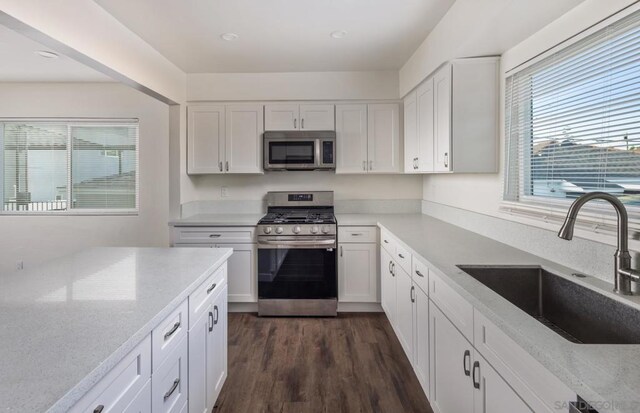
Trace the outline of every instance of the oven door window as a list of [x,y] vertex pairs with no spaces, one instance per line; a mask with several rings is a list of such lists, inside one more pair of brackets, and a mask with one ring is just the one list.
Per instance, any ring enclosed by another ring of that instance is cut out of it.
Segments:
[[269,142],[269,163],[273,165],[283,164],[292,165],[315,165],[315,141],[301,141],[299,142]]
[[337,297],[336,262],[336,256],[335,249],[258,249],[258,290],[260,298],[277,299],[324,299]]

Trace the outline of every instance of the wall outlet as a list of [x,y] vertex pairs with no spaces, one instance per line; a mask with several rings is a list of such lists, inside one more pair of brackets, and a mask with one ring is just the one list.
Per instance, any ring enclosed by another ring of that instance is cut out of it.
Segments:
[[23,270],[24,268],[24,262],[22,261],[18,261],[16,264],[16,270]]
[[221,189],[221,197],[227,197],[229,196],[228,187],[226,186],[222,186]]

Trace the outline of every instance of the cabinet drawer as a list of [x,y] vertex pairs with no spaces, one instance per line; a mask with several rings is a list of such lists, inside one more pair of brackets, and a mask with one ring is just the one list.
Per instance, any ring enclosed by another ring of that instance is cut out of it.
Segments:
[[474,346],[481,354],[535,412],[545,412],[549,413],[557,411],[556,402],[574,400],[576,395],[529,354],[483,315],[474,309]]
[[168,356],[164,363],[153,373],[152,380],[152,411],[155,413],[180,413],[187,402],[187,391],[188,393],[187,381],[188,368],[187,359],[188,348],[186,335],[181,340]]
[[186,299],[152,331],[152,371],[155,371],[160,366],[182,338],[186,336],[188,325],[188,300]]
[[343,243],[373,243],[377,242],[377,227],[373,226],[359,227],[346,226],[344,227],[338,227],[338,242]]
[[412,258],[412,273],[411,273],[413,281],[428,295],[429,289],[428,279],[429,275],[429,270],[427,266],[414,255]]
[[394,257],[395,261],[409,274],[412,274],[412,263],[411,265],[412,258],[411,253],[399,243],[396,246],[396,253]]
[[97,409],[103,413],[110,413],[123,412],[129,404],[133,401],[149,379],[151,374],[151,338],[149,334],[139,345],[126,356],[75,405],[70,411],[72,413],[91,412]]
[[442,275],[437,272],[434,268],[430,268],[429,273],[429,297],[440,309],[447,317],[462,333],[470,342],[473,342],[473,306],[442,280]]
[[255,227],[173,227],[172,244],[183,243],[250,243],[255,242],[254,238],[255,232]]
[[220,267],[189,296],[189,328],[197,321],[201,314],[205,312],[212,298],[226,285],[227,264],[226,262]]
[[383,248],[395,259],[396,255],[396,248],[397,242],[393,236],[385,229],[381,229],[381,239],[380,243]]
[[135,398],[125,409],[123,413],[152,413],[151,402],[151,380],[149,379],[144,386],[140,391]]

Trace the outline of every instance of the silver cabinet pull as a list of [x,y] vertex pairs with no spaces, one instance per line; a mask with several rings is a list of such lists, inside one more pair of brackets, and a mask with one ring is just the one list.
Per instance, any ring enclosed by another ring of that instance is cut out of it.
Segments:
[[369,163],[369,170],[373,170],[373,160],[370,160]]
[[448,157],[448,152],[444,154],[444,167],[447,168],[448,168],[448,162],[449,164]]
[[222,173],[223,170],[222,161],[220,161],[219,164],[219,169]]
[[229,162],[227,161],[225,161],[226,170],[228,173],[229,169]]
[[388,268],[390,273],[392,274],[393,270],[392,272],[392,261],[389,261],[389,265]]
[[[470,352],[469,350],[465,350],[463,357],[463,369],[464,373],[466,376],[470,376],[471,372],[470,359]],[[468,364],[467,362],[468,359]]]
[[395,263],[392,263],[392,274],[395,278],[396,273],[395,275]]
[[355,236],[361,236],[364,234],[360,233],[353,233],[350,235]]
[[363,161],[363,171],[366,171],[366,161]]
[[[479,361],[475,361],[473,364],[473,369],[472,376],[473,384],[475,389],[480,389],[480,365]],[[476,381],[476,369],[478,372],[478,378]]]
[[415,287],[413,286],[411,286],[410,293],[410,298],[412,303],[416,302],[415,301],[414,295]]
[[172,387],[164,394],[164,402],[166,402],[168,398],[170,398],[177,388],[179,386],[180,380],[179,378],[176,378],[173,383]]
[[211,234],[210,233],[209,238],[217,238],[221,237],[221,234]]
[[302,118],[301,121],[301,129],[304,129],[304,118]]
[[401,254],[399,252],[398,256],[403,259],[406,258]]
[[94,407],[93,413],[101,413],[104,409],[104,405],[98,405],[95,409]]
[[298,128],[297,127],[297,120],[298,119],[294,118],[294,129]]
[[386,244],[390,243],[389,242],[389,241],[385,239],[382,241]]
[[423,277],[425,276],[418,270],[415,271],[415,272],[418,276]]
[[216,305],[214,305],[214,319],[213,324],[216,326],[219,320],[218,306]]
[[343,246],[340,246],[340,255],[342,258],[343,254]]
[[164,338],[165,341],[172,335],[177,331],[181,324],[180,322],[176,322],[173,326],[169,331],[165,333]]
[[208,331],[211,332],[213,330],[214,320],[213,312],[210,311],[208,315],[209,320],[209,324]]
[[211,293],[211,291],[213,291],[215,289],[216,285],[216,283],[213,283],[207,290],[207,294]]

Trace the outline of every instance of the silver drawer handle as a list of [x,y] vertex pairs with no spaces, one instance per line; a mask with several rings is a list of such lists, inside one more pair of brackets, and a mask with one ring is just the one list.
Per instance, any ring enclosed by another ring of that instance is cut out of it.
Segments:
[[216,326],[219,320],[218,306],[216,305],[214,305],[214,313],[213,324]]
[[350,235],[355,236],[361,236],[364,234],[362,233],[353,233]]
[[386,245],[387,243],[388,245],[389,241],[385,239],[383,240]]
[[163,401],[164,399],[165,403],[167,399],[170,398],[177,388],[180,382],[180,378],[176,378],[173,383],[172,387],[165,393]]
[[221,237],[221,234],[211,234],[210,233],[209,238],[217,238]]
[[104,405],[98,405],[93,411],[93,413],[101,413],[104,409]]
[[415,272],[418,276],[423,277],[425,276],[418,270],[415,271]]
[[400,258],[404,259],[405,258],[402,254],[398,254]]
[[214,288],[215,290],[216,284],[217,283],[213,283],[207,290],[207,294],[211,293],[211,290],[212,292]]
[[164,339],[165,341],[172,335],[175,333],[180,326],[181,324],[180,322],[176,322],[170,330],[166,333],[165,332]]

